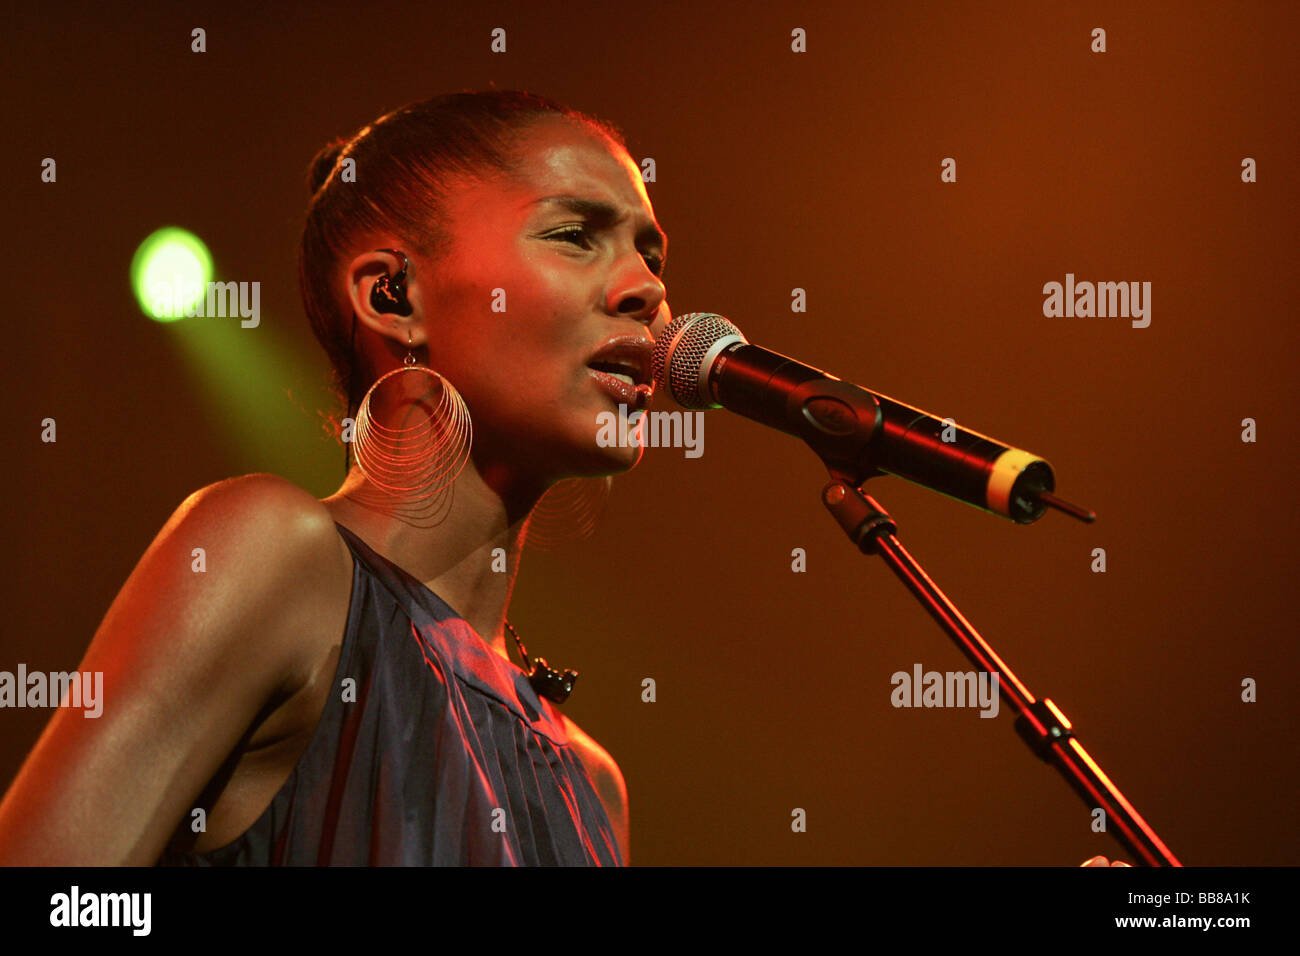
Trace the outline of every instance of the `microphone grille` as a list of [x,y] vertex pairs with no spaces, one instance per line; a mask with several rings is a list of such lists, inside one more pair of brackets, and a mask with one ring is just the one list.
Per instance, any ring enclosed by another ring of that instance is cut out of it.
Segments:
[[701,389],[701,379],[707,354],[714,345],[724,338],[734,337],[742,341],[747,341],[737,327],[725,317],[712,313],[688,313],[676,317],[664,330],[657,340],[652,355],[652,372],[656,383],[666,384],[674,399],[686,409],[705,409],[715,407],[715,402]]

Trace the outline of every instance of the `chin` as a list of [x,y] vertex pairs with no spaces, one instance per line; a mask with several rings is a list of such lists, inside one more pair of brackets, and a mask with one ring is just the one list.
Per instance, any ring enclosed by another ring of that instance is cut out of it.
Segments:
[[586,452],[578,466],[582,477],[597,477],[617,474],[629,471],[638,464],[644,452],[644,448],[634,443],[626,445],[593,445],[589,442],[586,447]]
[[566,429],[564,443],[573,451],[565,456],[577,473],[585,477],[595,477],[628,471],[638,463],[644,451],[633,428],[626,427],[626,420],[620,421],[616,413],[606,407],[597,407],[591,413],[578,415]]

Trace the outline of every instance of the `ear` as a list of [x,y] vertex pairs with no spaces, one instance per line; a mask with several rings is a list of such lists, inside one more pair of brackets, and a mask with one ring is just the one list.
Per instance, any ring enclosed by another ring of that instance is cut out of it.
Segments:
[[377,281],[383,276],[395,277],[402,271],[404,263],[402,257],[383,250],[382,242],[376,249],[357,255],[347,267],[345,273],[348,303],[359,321],[377,334],[390,339],[404,347],[410,345],[417,347],[424,345],[427,339],[421,308],[416,266],[411,253],[394,240],[385,248],[401,250],[406,257],[406,274],[402,284],[412,309],[411,315],[405,316],[378,311],[372,302],[372,291]]

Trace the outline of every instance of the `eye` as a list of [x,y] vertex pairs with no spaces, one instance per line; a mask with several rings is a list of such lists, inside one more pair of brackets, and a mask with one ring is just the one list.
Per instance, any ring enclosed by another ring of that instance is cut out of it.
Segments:
[[[592,234],[587,226],[571,226],[549,234],[547,239],[557,239],[584,248],[588,248]],[[664,257],[652,254],[647,254],[643,256],[651,272],[657,277],[662,277],[666,265]]]
[[[584,246],[591,236],[586,226],[572,226],[551,234],[547,238],[558,238],[564,241],[572,242],[572,237],[582,237]],[[573,244],[578,245],[575,241]]]

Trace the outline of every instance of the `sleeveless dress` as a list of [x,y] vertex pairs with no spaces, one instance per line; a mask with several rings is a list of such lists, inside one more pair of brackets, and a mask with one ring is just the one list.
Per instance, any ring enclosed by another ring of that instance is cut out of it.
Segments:
[[352,595],[335,681],[306,751],[262,815],[246,832],[227,845],[202,854],[166,850],[159,865],[219,866],[224,865],[623,865],[612,828],[590,778],[568,738],[555,704],[538,696],[522,671],[493,651],[461,617],[424,584],[368,547],[353,531],[335,523],[353,555]]

